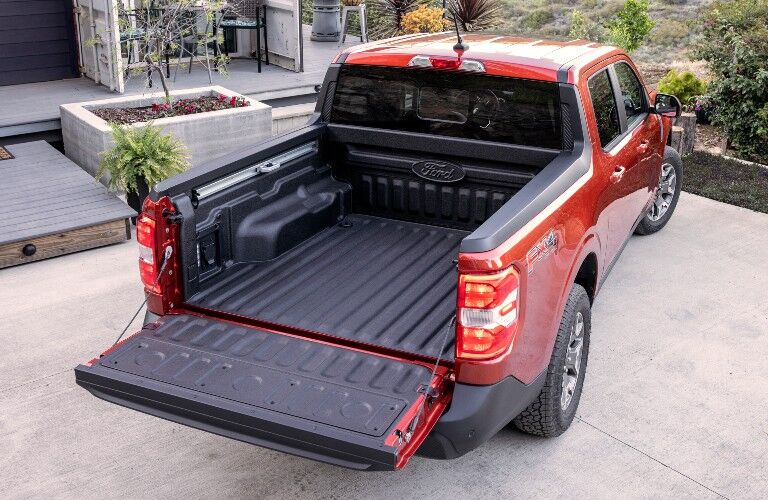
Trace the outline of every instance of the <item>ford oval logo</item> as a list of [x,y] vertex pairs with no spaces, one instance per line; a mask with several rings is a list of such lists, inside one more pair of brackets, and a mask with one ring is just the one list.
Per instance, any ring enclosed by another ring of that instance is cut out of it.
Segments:
[[448,183],[458,181],[464,178],[465,172],[463,168],[455,164],[449,162],[434,160],[415,162],[412,167],[412,171],[418,176],[431,181]]

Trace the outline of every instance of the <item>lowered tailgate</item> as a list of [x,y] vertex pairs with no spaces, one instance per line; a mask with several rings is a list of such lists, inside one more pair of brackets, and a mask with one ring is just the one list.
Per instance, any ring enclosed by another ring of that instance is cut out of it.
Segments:
[[437,421],[450,399],[450,394],[443,385],[444,373],[442,367],[433,378],[430,367],[332,345],[191,315],[174,315],[165,317],[89,363],[75,368],[77,383],[100,398],[144,412],[218,434],[280,451],[356,469],[384,470],[401,468],[413,454]]

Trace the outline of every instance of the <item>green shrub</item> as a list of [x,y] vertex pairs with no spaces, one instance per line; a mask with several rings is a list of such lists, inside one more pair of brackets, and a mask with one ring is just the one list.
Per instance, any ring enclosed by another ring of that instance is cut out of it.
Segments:
[[311,25],[313,21],[313,0],[301,0],[301,4],[302,12],[301,10],[302,19],[302,23],[306,25]]
[[533,11],[524,17],[521,22],[521,26],[527,30],[534,31],[541,29],[546,24],[553,21],[555,18],[553,12],[548,9],[538,9]]
[[712,123],[721,127],[742,157],[763,163],[768,162],[768,0],[732,0],[727,2],[716,1],[701,14],[701,31],[692,48],[691,55],[696,58],[705,60],[713,77],[708,90],[710,100]]
[[106,173],[110,174],[108,184],[111,189],[128,192],[137,192],[137,178],[143,178],[150,187],[167,178],[188,168],[187,151],[182,143],[169,134],[163,135],[160,129],[149,123],[143,127],[133,127],[110,124],[113,134],[114,146],[108,150],[101,153],[101,162],[95,178],[99,179]]
[[624,49],[628,52],[632,52],[641,46],[650,33],[655,24],[651,19],[649,13],[649,5],[648,0],[626,0],[622,9],[617,13],[615,17],[606,23],[606,27],[609,32],[609,38],[612,43]]
[[672,69],[659,81],[657,88],[659,92],[676,96],[682,104],[686,105],[690,104],[695,97],[706,93],[706,84],[695,76],[691,71],[685,71],[679,74],[676,70]]
[[602,35],[599,24],[595,23],[589,21],[582,11],[578,10],[574,10],[572,13],[570,29],[568,35],[570,39],[583,39],[598,42],[602,40]]

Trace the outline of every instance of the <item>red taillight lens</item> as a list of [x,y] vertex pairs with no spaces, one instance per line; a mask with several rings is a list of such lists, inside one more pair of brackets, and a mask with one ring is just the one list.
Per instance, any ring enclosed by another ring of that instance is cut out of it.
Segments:
[[157,275],[157,271],[155,251],[156,225],[156,221],[143,213],[137,220],[136,227],[137,240],[140,254],[139,265],[140,277],[147,290],[156,293],[160,293],[160,286],[156,283]]
[[503,271],[491,274],[460,274],[459,279],[457,325],[457,358],[488,359],[497,356],[508,349],[513,339],[517,323],[519,287],[519,274],[513,266]]

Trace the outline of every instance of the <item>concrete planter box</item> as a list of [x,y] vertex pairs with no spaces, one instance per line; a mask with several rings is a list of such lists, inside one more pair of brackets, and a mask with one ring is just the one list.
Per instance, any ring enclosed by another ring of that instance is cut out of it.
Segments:
[[[192,167],[201,164],[211,159],[250,145],[272,135],[272,107],[219,86],[172,91],[172,99],[189,98],[206,95],[222,95],[242,97],[249,102],[249,106],[181,116],[157,119],[152,123],[183,142],[188,148]],[[66,155],[91,175],[95,175],[100,162],[100,153],[113,145],[111,130],[106,122],[89,110],[107,107],[142,107],[164,102],[164,93],[142,95],[71,104],[60,105],[63,139]],[[137,123],[128,126],[135,127],[144,127],[147,123]]]
[[296,105],[274,108],[272,112],[273,123],[272,127],[272,131],[275,135],[280,134],[297,129],[307,124],[309,119],[314,112],[315,106],[314,102]]

